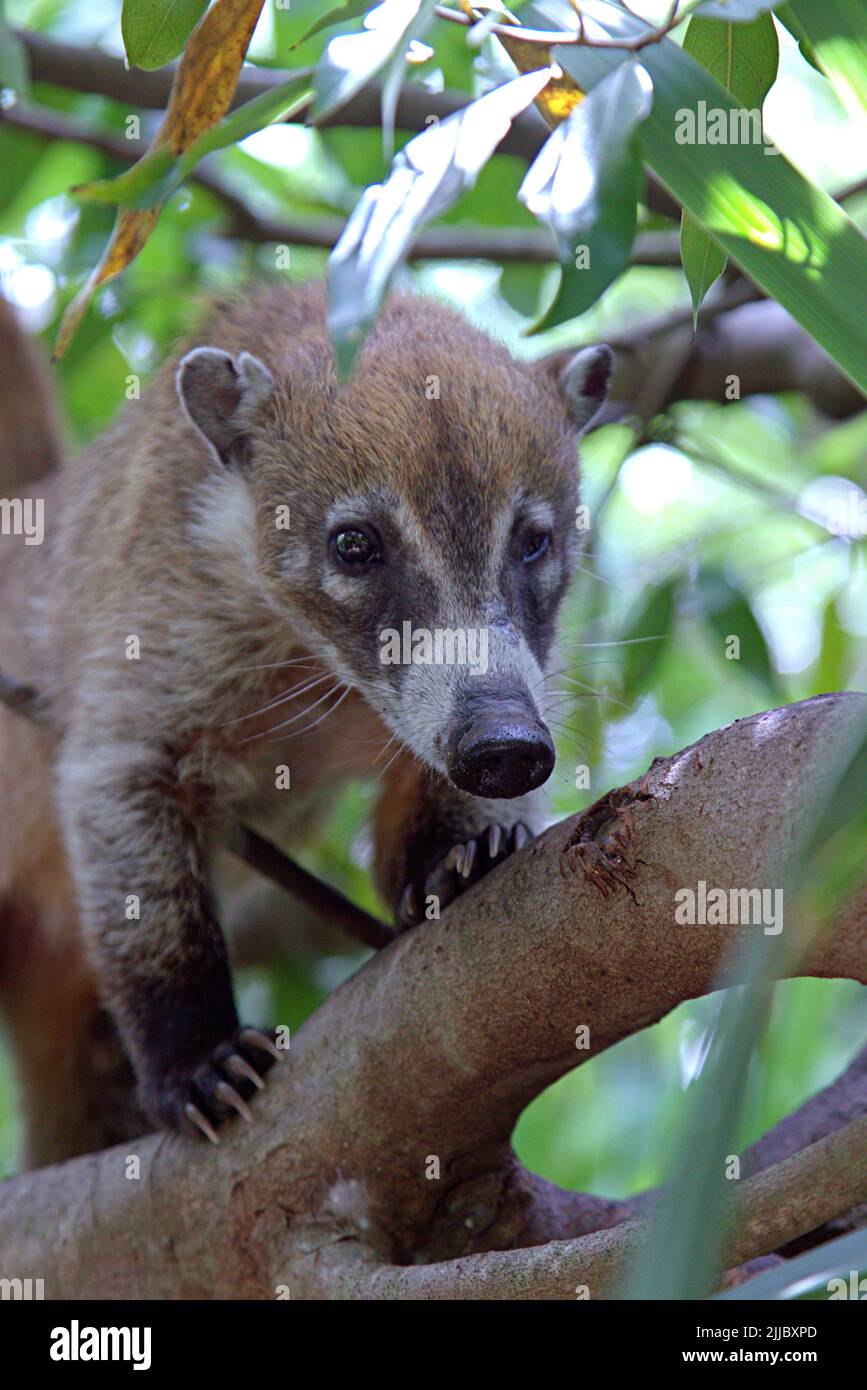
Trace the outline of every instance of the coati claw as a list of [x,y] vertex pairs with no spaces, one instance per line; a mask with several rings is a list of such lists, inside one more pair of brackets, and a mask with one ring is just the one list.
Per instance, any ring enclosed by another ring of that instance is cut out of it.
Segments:
[[470,840],[465,846],[463,860],[459,871],[462,877],[466,879],[469,878],[474,863],[476,858],[477,844],[475,840]]
[[402,893],[398,910],[398,922],[410,925],[418,918],[418,906],[414,884],[407,884]]
[[513,827],[505,828],[498,824],[491,825],[478,836],[454,845],[423,880],[406,884],[401,893],[396,914],[398,930],[406,930],[418,924],[423,919],[418,896],[424,901],[436,896],[442,909],[505,858],[524,847],[534,835],[525,824],[519,823]]
[[215,1088],[214,1095],[224,1104],[232,1108],[248,1123],[252,1123],[254,1117],[248,1106],[235,1089],[229,1083],[220,1081]]
[[284,1060],[283,1055],[278,1049],[272,1040],[258,1030],[250,1028],[243,1028],[239,1035],[239,1040],[248,1046],[256,1048],[267,1053],[280,1063]]
[[531,837],[531,833],[525,825],[518,823],[514,829],[514,848],[517,853],[528,842]]
[[224,1064],[225,1069],[231,1073],[236,1079],[245,1079],[249,1081],[259,1090],[265,1089],[265,1083],[249,1063],[236,1053],[228,1057]]
[[184,1106],[184,1113],[190,1123],[197,1127],[202,1134],[214,1145],[219,1145],[220,1141],[218,1135],[209,1121],[199,1108],[188,1101]]
[[458,844],[451,849],[445,859],[444,866],[446,870],[455,870],[458,874],[462,874],[463,868],[465,849],[464,844]]
[[[257,1028],[241,1027],[209,1052],[187,1060],[154,1077],[142,1090],[145,1107],[153,1118],[169,1129],[202,1135],[212,1143],[218,1143],[217,1131],[237,1114],[250,1124],[256,1117],[248,1102],[266,1085],[262,1077],[282,1055],[270,1038]],[[251,1053],[256,1055],[256,1066],[251,1065]]]

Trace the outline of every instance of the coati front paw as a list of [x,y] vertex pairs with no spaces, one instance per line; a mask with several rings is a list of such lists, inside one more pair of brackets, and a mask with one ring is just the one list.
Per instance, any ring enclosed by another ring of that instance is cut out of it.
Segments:
[[503,827],[497,824],[488,827],[477,836],[454,844],[430,871],[407,883],[400,896],[396,914],[396,926],[401,932],[425,920],[428,900],[435,896],[441,910],[507,857],[524,846],[534,836],[526,825],[520,823],[512,827]]
[[206,1054],[169,1068],[155,1081],[144,1085],[144,1098],[147,1109],[162,1126],[171,1130],[204,1137],[214,1144],[220,1143],[216,1128],[237,1114],[250,1123],[254,1118],[247,1102],[258,1090],[264,1089],[263,1075],[283,1056],[275,1044],[274,1037],[251,1028],[242,1027],[231,1037]]

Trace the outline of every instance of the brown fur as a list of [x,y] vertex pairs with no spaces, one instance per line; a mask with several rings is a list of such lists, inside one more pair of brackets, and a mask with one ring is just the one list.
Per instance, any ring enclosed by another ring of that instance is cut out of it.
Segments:
[[[141,1131],[151,1117],[176,1126],[189,1096],[209,1097],[228,1050],[241,1051],[222,936],[211,896],[222,824],[243,817],[288,845],[301,838],[322,795],[349,776],[376,777],[393,751],[377,818],[377,878],[393,902],[407,879],[437,865],[454,842],[533,818],[523,801],[490,803],[452,788],[438,763],[445,735],[434,732],[415,742],[415,711],[463,698],[455,673],[382,672],[369,636],[408,605],[424,622],[466,613],[467,621],[519,624],[525,669],[543,670],[556,611],[574,561],[575,449],[566,401],[545,371],[519,363],[449,310],[414,300],[393,300],[371,335],[351,384],[339,392],[332,371],[322,288],[265,287],[235,303],[218,305],[203,330],[160,371],[142,401],[131,403],[92,448],[45,484],[47,542],[40,548],[0,538],[0,668],[44,692],[56,718],[54,738],[0,708],[0,988],[25,1089],[31,1162],[46,1162]],[[256,356],[274,377],[274,392],[249,415],[250,472],[219,462],[179,406],[175,378],[180,354],[199,343]],[[323,519],[337,497],[370,493],[406,557],[392,598],[365,599],[360,588],[335,589],[324,545]],[[553,511],[558,538],[541,587],[524,591],[500,563],[494,539],[505,505],[527,493]],[[507,635],[497,649],[497,680],[514,670],[517,637]],[[274,527],[274,508],[291,505],[291,536]],[[293,793],[276,790],[275,766],[290,765]],[[130,894],[140,899],[141,921],[124,918]],[[126,659],[128,636],[141,639],[140,660]],[[432,400],[425,388],[433,377],[442,389]],[[141,1084],[135,1100],[128,1057]]]

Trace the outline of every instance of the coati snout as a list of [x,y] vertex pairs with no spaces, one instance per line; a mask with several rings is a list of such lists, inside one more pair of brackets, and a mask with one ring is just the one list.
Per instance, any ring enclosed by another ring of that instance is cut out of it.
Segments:
[[494,799],[510,799],[524,795],[541,786],[551,774],[555,761],[555,750],[549,731],[526,700],[512,697],[495,687],[474,701],[469,721],[453,735],[448,748],[447,761],[448,776],[455,786],[474,795]]

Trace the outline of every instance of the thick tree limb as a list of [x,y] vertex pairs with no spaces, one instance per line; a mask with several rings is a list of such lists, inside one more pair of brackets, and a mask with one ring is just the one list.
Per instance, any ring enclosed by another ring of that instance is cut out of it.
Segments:
[[[217,1151],[158,1135],[5,1183],[0,1214],[0,1274],[45,1278],[48,1297],[272,1297],[277,1284],[288,1283],[294,1296],[322,1296],[330,1246],[345,1245],[369,1265],[438,1264],[451,1269],[451,1297],[462,1288],[462,1266],[444,1262],[495,1251],[484,1277],[490,1287],[534,1296],[588,1269],[604,1289],[640,1227],[610,1225],[624,1214],[618,1205],[561,1193],[522,1174],[508,1148],[514,1121],[529,1100],[560,1074],[715,986],[721,962],[751,927],[674,926],[673,893],[701,879],[720,888],[775,884],[783,856],[797,843],[829,761],[863,727],[864,696],[828,695],[741,721],[654,765],[644,777],[577,817],[557,824],[452,906],[442,919],[403,936],[367,963],[300,1029],[286,1063],[257,1103],[257,1124],[234,1128]],[[863,1164],[848,1158],[832,1184],[818,1182],[819,1169],[854,1136],[864,1148],[859,1120],[833,1144],[793,1155],[742,1188],[748,1221],[743,1242],[731,1244],[732,1259],[762,1254],[865,1198]],[[815,945],[801,973],[867,980],[867,935],[863,902]],[[580,1250],[528,1246],[560,1221],[591,1243]],[[141,1180],[126,1177],[125,1154],[141,1158]],[[589,1026],[590,1048],[577,1054],[574,1031]]]
[[[647,1233],[647,1223],[632,1221],[575,1239],[515,1250],[487,1252],[440,1263],[401,1267],[376,1263],[363,1248],[350,1242],[333,1245],[305,1259],[309,1269],[304,1290],[329,1299],[567,1299],[577,1297],[616,1298]],[[732,1193],[726,1216],[726,1260],[738,1265],[772,1249],[792,1232],[802,1235],[836,1212],[839,1202],[858,1201],[867,1193],[867,1115],[744,1183]]]

